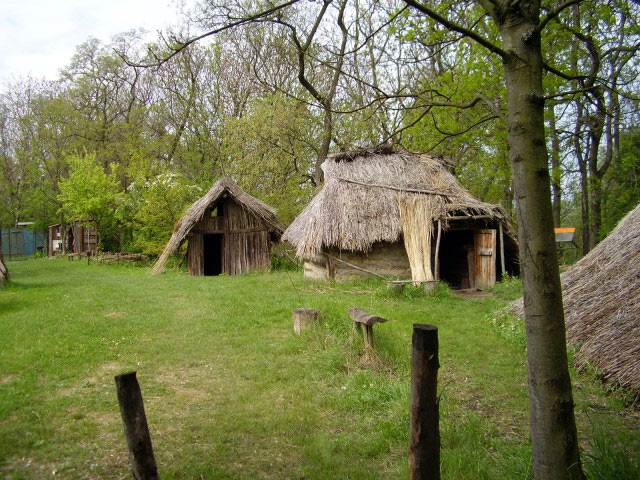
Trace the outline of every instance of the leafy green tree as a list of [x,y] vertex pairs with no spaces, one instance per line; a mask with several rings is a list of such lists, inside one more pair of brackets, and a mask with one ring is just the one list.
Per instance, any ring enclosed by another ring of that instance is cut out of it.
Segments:
[[70,166],[70,176],[60,182],[60,193],[58,198],[62,205],[62,210],[67,220],[79,220],[87,224],[92,221],[100,237],[100,246],[101,250],[119,249],[120,244],[119,225],[117,212],[122,207],[124,200],[118,184],[113,175],[107,174],[101,165],[97,162],[95,154],[86,154],[79,156],[72,156],[67,159]]
[[603,203],[603,220],[601,234],[603,239],[627,213],[640,203],[640,128],[636,127],[622,133],[620,139],[619,159],[615,162],[605,183]]
[[321,132],[308,108],[303,104],[279,94],[273,94],[256,100],[252,102],[246,115],[238,119],[229,119],[225,125],[225,140],[224,153],[230,159],[224,172],[235,178],[244,189],[276,208],[281,219],[286,222],[290,222],[308,202],[316,191],[313,187],[314,165],[317,158],[317,147]]
[[131,219],[133,238],[132,249],[150,255],[159,255],[162,251],[170,237],[177,222],[190,204],[196,199],[203,194],[203,189],[196,185],[188,183],[185,178],[177,174],[166,171],[146,180],[144,176],[140,176],[130,185],[129,200],[131,209],[134,213]]

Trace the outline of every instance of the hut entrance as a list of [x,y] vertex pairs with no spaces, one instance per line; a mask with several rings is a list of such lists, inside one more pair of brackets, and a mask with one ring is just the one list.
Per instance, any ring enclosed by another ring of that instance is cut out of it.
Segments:
[[474,238],[473,231],[467,230],[451,230],[443,232],[440,246],[439,259],[440,279],[446,281],[453,289],[460,289],[471,288],[469,272],[468,252],[473,250]]
[[448,283],[455,289],[464,289],[473,288],[484,289],[492,287],[496,280],[496,231],[492,229],[464,230],[452,230],[443,233],[439,257],[440,273],[440,278]]
[[214,276],[223,273],[223,247],[224,243],[223,238],[223,234],[203,234],[203,264],[204,270],[203,272],[205,276]]
[[75,242],[74,237],[74,231],[73,227],[70,227],[68,231],[67,240],[67,252],[70,253],[74,253],[74,246]]

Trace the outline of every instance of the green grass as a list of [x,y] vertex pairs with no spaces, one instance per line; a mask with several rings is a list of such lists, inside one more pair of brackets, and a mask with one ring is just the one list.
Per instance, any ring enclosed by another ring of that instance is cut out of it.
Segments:
[[[117,266],[88,266],[83,262],[41,259],[10,263],[12,281],[0,296],[0,478],[14,479],[51,478],[54,471],[59,478],[129,478],[127,455],[112,376],[137,369],[161,478],[166,479],[407,479],[411,323],[433,323],[439,327],[441,369],[439,375],[443,479],[528,478],[530,466],[526,366],[522,326],[511,318],[492,313],[520,294],[516,280],[495,287],[493,297],[464,299],[441,287],[431,296],[413,292],[392,296],[381,281],[327,284],[304,280],[299,272],[258,273],[234,277],[191,277],[175,271],[153,278],[140,268]],[[595,428],[602,438],[622,438],[626,456],[640,452],[639,416],[623,408],[622,401],[590,377],[575,377],[575,392],[580,435],[590,466],[602,465],[619,453],[616,442],[606,442],[607,451],[593,441]],[[362,356],[362,340],[354,337],[347,311],[354,305],[391,320],[375,327],[376,358]],[[291,310],[306,305],[321,311],[320,323],[299,336],[293,334]]]

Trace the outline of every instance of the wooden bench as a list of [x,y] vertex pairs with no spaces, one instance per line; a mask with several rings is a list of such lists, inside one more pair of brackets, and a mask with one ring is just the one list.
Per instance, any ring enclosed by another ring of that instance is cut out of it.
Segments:
[[372,315],[356,307],[349,309],[349,314],[354,323],[354,328],[356,331],[364,328],[363,336],[366,349],[373,349],[373,325],[377,323],[386,323],[388,320],[382,317]]

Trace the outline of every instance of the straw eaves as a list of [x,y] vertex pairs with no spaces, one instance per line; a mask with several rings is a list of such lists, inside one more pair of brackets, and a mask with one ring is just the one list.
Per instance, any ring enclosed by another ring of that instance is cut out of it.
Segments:
[[335,248],[348,251],[369,251],[374,243],[398,241],[402,232],[402,223],[398,206],[398,196],[432,195],[439,198],[440,208],[438,218],[446,223],[448,217],[458,215],[486,215],[501,221],[508,227],[508,235],[515,236],[509,226],[508,215],[501,207],[479,201],[460,185],[448,169],[443,159],[404,151],[395,151],[386,147],[362,150],[329,156],[322,166],[325,174],[325,183],[322,189],[284,233],[283,239],[296,246],[296,255],[301,258],[310,258],[319,253],[325,248]]
[[164,269],[167,260],[180,246],[196,223],[201,220],[208,208],[224,195],[231,198],[242,208],[260,220],[271,233],[279,237],[283,233],[283,228],[276,217],[275,210],[271,207],[258,199],[250,195],[243,190],[229,177],[221,177],[205,195],[192,204],[180,220],[175,225],[173,234],[160,256],[152,268],[152,273],[161,273]]
[[[568,270],[561,275],[562,290],[568,343],[576,345],[577,349],[574,359],[578,367],[591,365],[601,372],[606,381],[629,388],[640,396],[640,204],[622,219],[610,235]],[[516,314],[522,316],[524,312],[522,298],[511,305]]]

